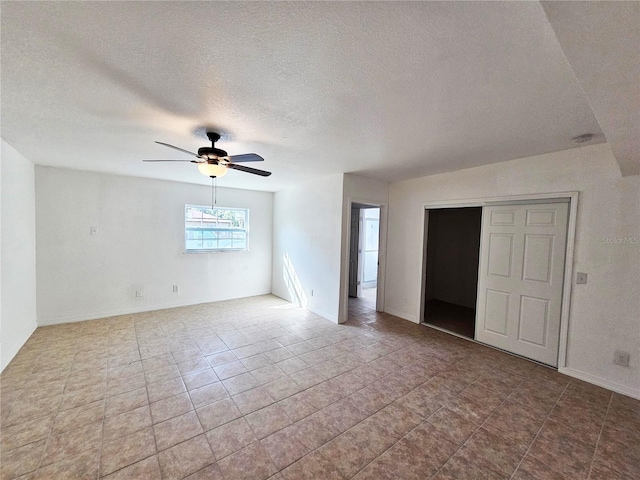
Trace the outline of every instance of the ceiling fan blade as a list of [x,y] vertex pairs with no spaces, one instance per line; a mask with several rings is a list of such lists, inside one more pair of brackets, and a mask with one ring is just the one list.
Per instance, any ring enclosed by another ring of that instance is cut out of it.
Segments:
[[234,164],[228,164],[227,167],[233,169],[266,177],[271,175],[271,172],[266,171],[240,165]]
[[141,161],[146,162],[183,162],[198,163],[202,163],[194,160],[184,160],[162,159],[154,160],[156,159],[149,160],[145,160],[147,159]]
[[264,158],[256,154],[252,153],[248,154],[235,155],[227,157],[231,163],[249,162],[264,161]]
[[174,149],[188,154],[196,157],[200,158],[198,154],[191,152],[176,146],[162,142],[156,141],[155,143]]

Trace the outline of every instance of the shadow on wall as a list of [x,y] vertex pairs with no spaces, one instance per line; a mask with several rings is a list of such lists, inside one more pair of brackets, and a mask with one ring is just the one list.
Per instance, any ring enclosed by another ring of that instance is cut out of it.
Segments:
[[284,262],[283,277],[292,302],[306,309],[308,303],[306,295],[289,257],[286,252],[284,255]]

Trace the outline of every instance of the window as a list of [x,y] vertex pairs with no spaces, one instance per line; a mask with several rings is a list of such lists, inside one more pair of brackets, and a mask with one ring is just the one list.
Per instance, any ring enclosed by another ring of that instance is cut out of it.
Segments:
[[219,251],[248,251],[249,209],[225,208],[214,208],[202,206],[185,205],[185,252]]

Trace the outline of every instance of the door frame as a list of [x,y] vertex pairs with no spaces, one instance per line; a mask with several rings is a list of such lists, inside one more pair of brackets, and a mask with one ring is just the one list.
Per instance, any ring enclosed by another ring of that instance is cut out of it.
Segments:
[[[419,323],[445,332],[450,333],[465,339],[475,341],[475,332],[476,320],[474,317],[474,339],[426,322],[425,318],[427,299],[426,301],[427,279],[427,264],[429,225],[429,214],[430,210],[438,210],[448,208],[481,208],[481,216],[480,221],[481,227],[480,231],[482,234],[482,222],[484,214],[484,210],[481,206],[475,205],[448,205],[445,207],[429,207],[424,210],[424,218],[423,247],[422,256],[423,254],[421,293],[422,298]],[[480,255],[482,247],[482,235],[480,236],[478,247]],[[476,290],[476,299],[474,307],[477,311],[478,292],[477,283]],[[479,275],[479,262],[477,272]]]
[[[360,198],[356,198],[348,197],[345,206],[348,210],[350,219],[351,211],[353,206],[361,205],[380,209],[379,234],[378,267],[378,272],[376,298],[376,311],[380,312],[384,312],[386,259],[387,243],[388,211],[388,202],[382,202]],[[345,323],[348,319],[348,293],[349,289],[348,268],[349,260],[343,257],[342,278],[340,291],[338,323]],[[346,229],[342,251],[348,258],[351,238],[351,231],[350,226]]]
[[[348,263],[349,267],[348,284],[348,292],[349,298],[354,298],[352,287],[355,287],[355,298],[361,297],[361,289],[359,284],[360,258],[361,230],[361,209],[358,207],[352,207],[349,228],[349,254]],[[358,238],[355,247],[355,259],[353,250],[352,250],[354,239],[352,234],[354,226],[355,215],[357,215],[357,222],[355,222],[355,226]],[[355,275],[355,285],[352,284],[352,275]]]
[[[372,221],[372,219],[366,219],[366,210],[374,209],[378,209],[378,217],[377,221],[378,225],[378,249],[376,250],[376,259],[379,266],[379,262],[380,221],[380,206],[360,206],[359,211],[359,247],[360,249],[358,257],[359,266],[358,275],[359,286],[358,297],[362,297],[362,290],[365,289],[365,266],[367,265],[366,256],[367,251],[366,246],[367,229],[366,228],[367,220]],[[377,276],[376,279],[368,284],[375,283],[375,288],[377,288]],[[379,270],[377,267],[376,272]]]
[[549,203],[561,201],[569,201],[569,215],[567,227],[567,236],[562,294],[559,347],[558,354],[558,369],[566,366],[567,345],[573,276],[574,252],[578,207],[579,191],[567,191],[539,194],[527,194],[523,195],[435,201],[422,203],[422,246],[422,263],[420,283],[421,287],[417,308],[419,323],[424,323],[424,319],[426,284],[427,244],[428,232],[428,210],[434,209],[523,204],[530,203]]

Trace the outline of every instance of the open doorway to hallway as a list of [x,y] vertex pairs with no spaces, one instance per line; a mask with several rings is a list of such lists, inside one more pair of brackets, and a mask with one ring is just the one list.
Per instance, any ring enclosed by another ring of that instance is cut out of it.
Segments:
[[380,226],[380,207],[354,203],[351,210],[351,223],[349,273],[349,314],[359,314],[376,310],[378,278]]

